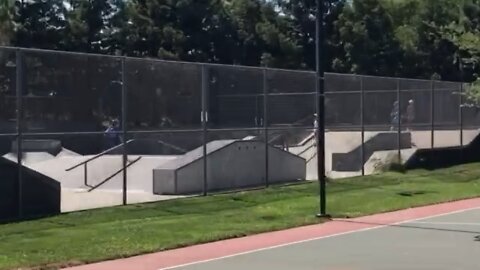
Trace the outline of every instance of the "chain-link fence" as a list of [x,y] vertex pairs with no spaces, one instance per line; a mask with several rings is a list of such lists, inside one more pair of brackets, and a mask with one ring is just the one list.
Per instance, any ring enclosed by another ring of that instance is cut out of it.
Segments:
[[[0,48],[0,191],[0,219],[72,211],[107,206],[159,200],[224,190],[255,187],[287,182],[317,179],[317,160],[314,127],[316,108],[316,74],[312,72],[177,62],[26,49]],[[374,169],[373,159],[382,159],[381,152],[395,152],[401,159],[408,149],[466,145],[476,137],[480,120],[475,109],[461,106],[463,86],[459,83],[326,73],[325,79],[325,159],[327,176],[336,177],[362,174]]]

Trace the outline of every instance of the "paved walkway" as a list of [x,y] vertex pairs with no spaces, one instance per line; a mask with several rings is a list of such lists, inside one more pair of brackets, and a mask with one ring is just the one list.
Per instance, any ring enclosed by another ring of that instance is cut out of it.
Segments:
[[480,199],[467,200],[416,208],[346,220],[336,220],[322,224],[263,234],[206,244],[118,260],[82,266],[70,269],[83,270],[129,269],[148,270],[173,269],[191,270],[196,269],[204,270],[237,269],[276,269],[280,270],[293,269],[370,269],[442,269],[480,269],[480,263],[477,259],[480,252],[480,243],[474,241],[480,234]]

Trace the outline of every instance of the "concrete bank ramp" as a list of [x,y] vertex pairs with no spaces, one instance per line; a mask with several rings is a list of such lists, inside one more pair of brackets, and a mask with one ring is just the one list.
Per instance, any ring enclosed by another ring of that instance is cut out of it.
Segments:
[[[266,184],[265,157],[266,146],[264,142],[247,139],[245,140],[220,140],[207,143],[207,180],[206,187],[208,191],[231,190],[249,187],[262,186]],[[203,171],[204,166],[203,147],[200,147],[180,157],[154,169],[153,182],[153,189],[155,194],[168,195],[193,194],[202,192],[204,188]],[[268,168],[269,184],[292,182],[306,179],[306,160],[293,154],[274,147],[268,146],[269,159]]]

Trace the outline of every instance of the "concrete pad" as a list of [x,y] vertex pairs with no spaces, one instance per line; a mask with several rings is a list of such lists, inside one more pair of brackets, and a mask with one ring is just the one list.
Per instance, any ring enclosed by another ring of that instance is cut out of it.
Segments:
[[[97,190],[93,192],[89,192],[85,189],[62,189],[61,194],[61,213],[70,212],[108,207],[119,206],[123,204],[123,195],[122,190]],[[152,202],[167,200],[185,197],[186,196],[165,196],[155,195],[150,192],[134,191],[128,189],[127,196],[127,203],[132,204]]]
[[[94,156],[66,156],[49,160],[39,163],[33,164],[29,167],[47,176],[60,182],[63,188],[85,188],[84,181],[85,178],[83,165],[70,171],[66,170]],[[123,164],[122,160],[122,156],[104,156],[88,163],[87,172],[87,180],[88,184],[94,186],[121,169]]]

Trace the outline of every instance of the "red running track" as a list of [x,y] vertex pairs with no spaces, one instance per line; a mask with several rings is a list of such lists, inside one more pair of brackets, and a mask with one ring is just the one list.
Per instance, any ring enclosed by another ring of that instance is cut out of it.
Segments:
[[153,270],[170,269],[175,267],[244,254],[283,246],[351,233],[422,219],[480,207],[480,198],[478,198],[409,209],[393,212],[351,219],[356,222],[342,222],[342,220],[335,220],[321,224],[302,227],[281,231],[266,233],[240,238],[215,242],[145,255],[75,267],[67,269],[74,270],[129,270],[133,269],[140,270]]

